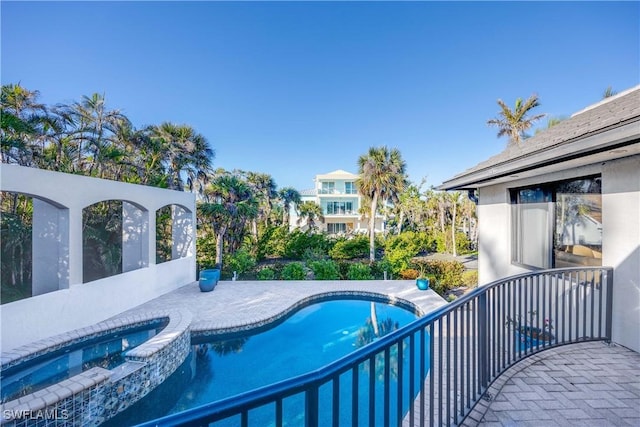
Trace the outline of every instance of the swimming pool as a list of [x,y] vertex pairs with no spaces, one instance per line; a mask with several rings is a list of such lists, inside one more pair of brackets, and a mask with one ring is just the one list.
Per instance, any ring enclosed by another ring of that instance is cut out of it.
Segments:
[[6,402],[43,389],[94,367],[100,367],[106,369],[112,369],[125,362],[124,353],[138,346],[153,337],[165,327],[168,322],[164,320],[155,320],[143,325],[136,326],[94,337],[90,337],[70,345],[43,354],[11,367],[4,369],[0,372],[1,390],[1,401]]
[[[363,300],[335,300],[312,304],[299,310],[283,321],[268,329],[226,336],[222,339],[193,339],[192,353],[170,378],[135,405],[110,421],[108,425],[130,425],[186,410],[257,388],[319,368],[390,332],[403,326],[418,318],[412,311],[385,303]],[[304,404],[302,396],[294,396],[286,401],[284,406],[285,416],[288,425],[298,425]],[[268,409],[252,411],[252,425],[268,425],[260,420],[268,415]],[[409,369],[403,369],[407,400],[402,404],[407,408],[413,397],[408,397]],[[361,390],[367,390],[369,381],[367,368],[359,378]],[[349,422],[351,402],[343,404],[345,423]],[[348,391],[351,387],[349,377],[341,381],[341,389]],[[377,381],[376,394],[382,393],[381,381]],[[229,422],[215,425],[237,425],[237,419]],[[366,412],[367,404],[363,401],[359,408]],[[366,413],[359,418],[364,421],[368,420]]]

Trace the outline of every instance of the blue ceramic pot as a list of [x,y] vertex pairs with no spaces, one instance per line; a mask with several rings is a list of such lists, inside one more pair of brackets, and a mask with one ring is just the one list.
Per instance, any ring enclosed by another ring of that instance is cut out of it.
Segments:
[[416,279],[416,285],[419,290],[425,290],[429,289],[429,279],[427,278],[420,278]]
[[206,270],[201,270],[199,280],[199,287],[202,292],[209,292],[213,290],[218,282],[220,278],[220,269],[204,269]]

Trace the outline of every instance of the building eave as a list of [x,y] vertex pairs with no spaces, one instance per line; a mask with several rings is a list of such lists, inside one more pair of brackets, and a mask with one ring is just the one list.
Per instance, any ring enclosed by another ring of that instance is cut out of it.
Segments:
[[497,183],[513,181],[522,178],[522,173],[533,174],[538,174],[555,169],[560,169],[568,167],[577,167],[595,163],[613,160],[633,155],[640,154],[640,117],[635,117],[627,121],[604,129],[531,152],[466,173],[460,174],[438,186],[437,190],[467,190]]

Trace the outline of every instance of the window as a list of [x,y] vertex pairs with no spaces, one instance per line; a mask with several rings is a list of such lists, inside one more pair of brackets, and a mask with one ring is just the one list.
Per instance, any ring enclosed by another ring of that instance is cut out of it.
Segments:
[[327,226],[327,230],[328,234],[333,234],[346,233],[347,229],[347,224],[345,223],[328,223]]
[[334,201],[336,202],[327,202],[325,214],[330,215],[335,214],[333,215],[338,215],[351,214],[353,210],[352,202],[340,202]]
[[602,266],[602,218],[601,179],[597,177],[577,180],[560,184],[556,190],[554,248],[554,266],[559,267],[584,266]]
[[513,238],[512,253],[512,261],[519,264],[542,268],[549,268],[551,263],[550,247],[551,237],[550,227],[552,222],[552,196],[549,189],[537,187],[512,191],[512,234]]
[[601,196],[601,178],[597,176],[533,187],[511,190],[512,214],[512,262],[528,266],[541,268],[581,266],[601,266],[602,251]]
[[335,191],[335,182],[322,182],[321,194],[333,194]]
[[345,182],[345,193],[348,194],[357,194],[357,191],[355,187],[355,182]]

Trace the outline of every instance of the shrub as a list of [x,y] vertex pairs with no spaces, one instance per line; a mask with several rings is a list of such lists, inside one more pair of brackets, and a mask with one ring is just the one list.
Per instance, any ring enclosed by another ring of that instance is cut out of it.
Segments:
[[408,231],[396,236],[389,237],[385,244],[385,258],[389,263],[391,267],[391,271],[395,275],[399,275],[401,271],[408,269],[411,263],[411,259],[420,253],[432,250],[435,245],[433,239],[423,232],[418,232]]
[[314,248],[307,248],[304,252],[302,258],[305,263],[310,266],[312,262],[326,260],[327,256],[326,252],[320,248],[316,247]]
[[369,239],[364,235],[360,235],[349,239],[338,240],[329,252],[330,257],[335,260],[341,260],[358,258],[367,256],[369,252]]
[[399,272],[400,277],[405,280],[409,280],[416,279],[419,275],[419,274],[418,270],[410,268],[403,270]]
[[294,230],[288,237],[284,252],[284,256],[290,259],[302,260],[306,250],[317,251],[326,254],[331,246],[331,243],[324,234],[311,233],[303,232],[299,230]]
[[417,253],[416,251],[411,249],[398,246],[398,247],[390,249],[385,250],[385,259],[390,267],[390,272],[395,275],[399,275],[401,271],[408,269],[410,266],[411,260]]
[[462,284],[465,286],[470,287],[472,288],[477,286],[478,284],[478,271],[476,270],[467,270],[469,271],[464,271],[462,274]]
[[426,233],[422,232],[405,231],[398,235],[394,236],[388,237],[385,243],[385,251],[394,249],[401,247],[415,254],[432,251],[435,247],[435,240]]
[[244,274],[250,271],[255,267],[256,263],[255,259],[247,250],[243,249],[238,249],[235,253],[226,255],[224,258],[223,267],[224,271],[228,274],[233,274],[234,270],[238,275]]
[[[438,231],[435,236],[436,248],[437,252],[444,253],[448,252],[452,252],[451,230],[448,230],[444,232]],[[465,233],[461,232],[456,232],[456,253],[461,254],[469,253],[471,249],[471,242]]]
[[206,268],[213,268],[216,263],[215,259],[216,257],[216,239],[214,235],[207,235],[197,237],[196,242],[196,257],[199,268],[203,269]]
[[463,284],[462,275],[464,271],[464,267],[462,263],[458,261],[430,260],[426,261],[416,261],[415,264],[417,265],[427,273],[434,275],[438,283],[442,288],[442,293],[449,289],[457,287]]
[[267,257],[281,257],[285,254],[285,250],[289,233],[287,226],[271,226],[265,227],[264,231],[261,233],[257,243],[257,259],[261,260]]
[[314,274],[315,280],[337,280],[340,278],[337,266],[335,262],[330,260],[322,260],[318,261],[313,261],[310,266]]
[[257,275],[257,279],[260,280],[274,280],[276,275],[275,276],[275,272],[272,268],[266,267],[258,271]]
[[388,260],[385,258],[381,260],[374,262],[370,264],[371,272],[374,279],[384,279],[384,272],[387,271],[387,279],[391,279],[393,275],[392,272],[392,267]]
[[286,265],[282,270],[281,276],[283,280],[305,280],[306,274],[303,264],[298,262],[294,262]]
[[373,279],[370,266],[366,264],[359,263],[355,263],[348,266],[347,276],[348,280],[369,280]]
[[341,280],[347,280],[348,278],[348,271],[352,263],[345,261],[338,261],[337,264],[338,270],[340,277]]
[[426,276],[429,280],[429,287],[435,292],[442,296],[444,296],[446,292],[446,290],[444,286],[443,286],[441,282],[439,282],[435,275],[431,274],[427,274]]

